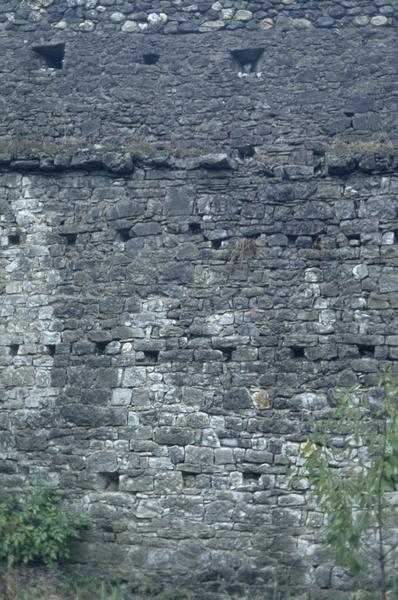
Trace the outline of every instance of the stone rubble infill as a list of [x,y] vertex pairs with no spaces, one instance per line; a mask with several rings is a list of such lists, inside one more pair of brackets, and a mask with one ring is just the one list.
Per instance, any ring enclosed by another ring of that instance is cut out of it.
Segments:
[[271,27],[285,26],[287,22],[292,27],[339,28],[347,26],[372,27],[376,28],[393,25],[393,20],[396,16],[396,8],[387,2],[377,5],[369,0],[361,2],[360,12],[343,1],[323,0],[322,5],[318,2],[278,1],[265,0],[260,3],[248,1],[235,7],[233,2],[202,2],[146,0],[136,4],[128,1],[72,0],[28,0],[22,8],[17,0],[9,0],[0,15],[4,15],[2,20],[5,27],[11,28],[27,26],[30,21],[38,22],[48,19],[50,27],[59,31],[78,31],[85,33],[113,28],[124,33],[150,33],[162,32],[168,34],[194,32],[204,33],[221,29],[258,28],[265,31]]

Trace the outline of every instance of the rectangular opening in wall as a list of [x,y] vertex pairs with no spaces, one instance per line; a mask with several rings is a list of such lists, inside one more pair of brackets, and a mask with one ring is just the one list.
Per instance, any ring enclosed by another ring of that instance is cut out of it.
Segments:
[[12,356],[16,356],[18,353],[20,345],[18,344],[11,344],[9,347],[9,354]]
[[189,226],[189,232],[192,234],[196,234],[201,233],[201,224],[199,223],[190,223]]
[[290,350],[292,358],[297,359],[301,358],[305,358],[305,348],[301,346],[293,346],[289,348],[291,349]]
[[245,485],[258,484],[261,476],[261,473],[254,472],[248,471],[250,472],[244,472],[243,475],[243,484]]
[[159,60],[160,57],[159,54],[155,53],[145,53],[143,56],[143,58],[144,64],[148,65],[152,65],[156,64]]
[[120,477],[118,472],[99,472],[98,475],[98,480],[99,486],[101,491],[106,492],[112,492],[119,491],[119,479]]
[[144,362],[147,364],[155,364],[158,362],[159,354],[159,350],[145,350],[144,353]]
[[288,234],[290,235],[287,235],[288,242],[288,246],[295,246],[297,241],[298,236],[296,235]]
[[65,43],[58,43],[54,44],[38,45],[33,47],[33,51],[42,58],[44,65],[49,68],[58,69],[63,69],[65,50]]
[[215,239],[211,241],[212,247],[214,249],[218,249],[220,248],[222,243],[222,239]]
[[70,246],[74,246],[76,244],[77,238],[77,234],[73,233],[68,233],[66,234],[61,234],[63,238],[64,237],[66,244],[66,245]]
[[361,357],[370,358],[374,358],[375,354],[375,346],[373,345],[358,344],[358,348],[359,354]]
[[247,48],[245,49],[241,49],[230,51],[234,62],[235,68],[241,76],[246,76],[252,74],[260,74],[260,66],[262,55],[263,57],[264,48]]
[[100,342],[95,342],[97,354],[105,354],[108,342],[102,341],[98,341]]
[[232,360],[232,353],[237,350],[235,346],[228,346],[230,347],[224,346],[226,347],[219,347],[218,349],[223,353],[223,357],[225,362],[228,362]]
[[351,242],[360,242],[360,234],[347,234],[347,239]]
[[16,233],[12,234],[11,233],[8,237],[8,241],[9,245],[19,245],[20,243],[20,235]]
[[188,472],[182,472],[183,486],[183,487],[190,488],[195,487],[196,483],[196,473]]
[[238,154],[239,158],[243,160],[246,159],[251,158],[255,155],[256,151],[254,146],[250,144],[246,144],[248,145],[240,146],[238,149]]
[[130,239],[130,228],[120,228],[122,229],[118,229],[117,232],[119,236],[120,241],[126,242],[127,241]]
[[47,354],[51,356],[54,356],[56,352],[56,345],[54,344],[49,344],[46,346],[47,352]]

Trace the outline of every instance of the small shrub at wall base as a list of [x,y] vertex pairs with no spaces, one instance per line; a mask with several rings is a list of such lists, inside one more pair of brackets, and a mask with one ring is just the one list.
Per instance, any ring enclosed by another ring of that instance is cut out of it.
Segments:
[[326,535],[326,544],[334,550],[337,564],[347,568],[355,575],[368,572],[372,561],[377,566],[379,573],[378,587],[374,597],[386,600],[388,591],[395,576],[395,559],[398,548],[397,537],[397,524],[398,508],[396,503],[398,478],[398,383],[387,371],[379,384],[383,399],[376,400],[371,398],[359,388],[340,395],[338,407],[332,410],[329,418],[319,421],[312,436],[303,449],[304,467],[318,505],[327,516]]
[[63,507],[55,489],[50,487],[33,488],[33,490],[22,500],[6,494],[0,494],[0,558],[6,561],[8,565],[36,563],[49,566],[69,555],[69,542],[73,539],[78,537],[82,527],[88,523],[86,517],[77,515]]

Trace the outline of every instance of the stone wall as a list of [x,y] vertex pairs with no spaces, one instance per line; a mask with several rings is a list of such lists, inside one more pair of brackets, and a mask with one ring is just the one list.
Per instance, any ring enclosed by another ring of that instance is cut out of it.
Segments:
[[[219,13],[206,2],[197,3],[209,12],[200,17],[187,2],[166,2],[169,19],[166,26],[150,25],[141,32],[124,32],[123,25],[111,19],[115,10],[128,16],[130,3],[110,1],[94,8],[84,8],[88,2],[33,1],[2,3],[4,29],[0,39],[3,79],[0,136],[72,144],[98,143],[111,148],[134,147],[141,142],[161,144],[185,152],[197,147],[211,152],[221,148],[240,149],[254,144],[259,152],[289,151],[311,141],[329,140],[331,136],[373,137],[385,131],[393,138],[397,137],[397,112],[394,82],[396,72],[395,39],[396,30],[391,14],[387,18],[388,7],[384,2],[378,10],[376,2],[345,0],[338,5],[334,2],[267,3],[241,2],[234,18],[224,20],[225,29],[199,33],[207,19]],[[87,32],[81,27],[94,11],[97,28]],[[268,14],[274,21],[271,28],[261,29],[261,18]],[[153,3],[142,2],[140,15],[146,15]],[[248,20],[236,19],[242,10],[253,14]],[[54,27],[60,20],[65,23],[65,30]],[[40,4],[50,4],[46,9],[32,10]],[[190,26],[182,36],[182,25]],[[13,5],[20,6],[18,11],[10,10]],[[366,24],[359,26],[356,22],[359,18]],[[326,20],[328,28],[318,26]],[[48,68],[53,63],[60,68]]]
[[8,3],[2,19],[3,78],[0,168],[1,254],[0,364],[3,394],[0,406],[0,482],[8,488],[20,489],[35,475],[50,480],[92,521],[83,543],[75,545],[73,558],[137,583],[193,585],[199,597],[242,598],[248,588],[259,597],[270,595],[276,581],[297,592],[313,589],[318,599],[334,599],[338,590],[349,597],[352,584],[328,559],[321,545],[323,516],[309,498],[304,478],[292,490],[286,473],[289,462],[300,466],[299,449],[307,438],[314,416],[328,408],[336,388],[360,384],[376,398],[381,365],[389,361],[394,371],[398,345],[395,329],[398,302],[396,105],[393,7],[380,2],[255,2],[229,3],[142,2],[34,0]]

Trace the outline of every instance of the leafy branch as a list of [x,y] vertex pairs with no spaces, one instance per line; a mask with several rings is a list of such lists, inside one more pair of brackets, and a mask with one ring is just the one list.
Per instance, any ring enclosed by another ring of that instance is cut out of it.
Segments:
[[326,544],[334,550],[337,564],[349,568],[354,576],[366,570],[369,559],[377,563],[380,575],[380,599],[385,600],[388,587],[388,575],[397,546],[391,534],[391,527],[395,509],[390,500],[397,488],[398,476],[398,385],[394,378],[386,371],[380,383],[383,393],[383,399],[377,403],[371,400],[357,387],[348,392],[338,394],[338,405],[327,418],[316,423],[314,432],[303,448],[304,468],[312,488],[312,494],[321,510],[327,515]]

